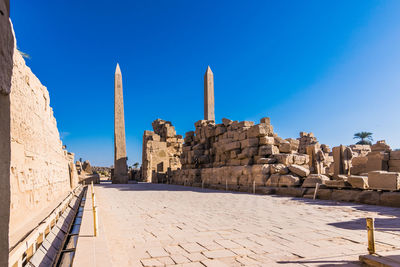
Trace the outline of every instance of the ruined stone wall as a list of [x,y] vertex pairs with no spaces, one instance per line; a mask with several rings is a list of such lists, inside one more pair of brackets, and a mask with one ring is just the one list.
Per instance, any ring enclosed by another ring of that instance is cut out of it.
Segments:
[[182,169],[172,172],[169,178],[173,183],[182,184],[218,184],[233,189],[237,189],[254,186],[274,186],[279,183],[280,185],[293,186],[299,185],[310,173],[319,174],[325,173],[332,161],[329,147],[325,145],[320,145],[312,133],[300,133],[300,138],[296,139],[291,138],[283,139],[274,132],[269,118],[262,118],[259,124],[249,121],[238,122],[223,118],[223,123],[217,125],[212,121],[199,121],[195,123],[196,130],[187,132],[184,140],[183,151],[181,157]]
[[176,134],[175,128],[170,122],[159,119],[156,119],[152,124],[154,131],[145,131],[143,137],[142,169],[142,180],[149,182],[156,182],[160,179],[161,180],[166,177],[167,170],[176,170],[181,168],[180,156],[182,152],[182,145],[183,141],[182,136]]
[[[182,168],[168,173],[167,181],[176,184],[222,188],[230,190],[249,191],[256,188],[273,188],[290,187],[315,188],[317,183],[321,189],[343,189],[384,190],[395,191],[400,190],[400,152],[391,150],[389,146],[382,140],[373,145],[355,145],[334,147],[332,152],[327,145],[319,143],[312,133],[301,132],[299,138],[295,139],[291,138],[283,139],[274,132],[269,118],[262,118],[257,125],[249,121],[240,122],[223,119],[223,123],[217,124],[212,121],[201,120],[195,123],[195,131],[186,132],[181,158]],[[351,191],[344,191],[345,195]]]
[[0,266],[8,266],[9,239],[8,235],[9,231],[10,203],[10,159],[11,155],[10,150],[10,98],[9,93],[11,89],[11,82],[13,63],[14,39],[11,24],[9,20],[9,1],[0,0],[0,10],[2,14],[0,17],[0,201],[1,205],[0,212]]
[[11,210],[9,235],[10,239],[10,246],[12,246],[31,229],[37,225],[43,218],[64,199],[73,186],[77,185],[73,167],[73,155],[62,149],[62,145],[56,123],[50,103],[49,93],[26,64],[20,53],[14,48],[12,81],[9,107],[11,121],[10,125],[11,141],[11,172],[9,177],[11,190]]

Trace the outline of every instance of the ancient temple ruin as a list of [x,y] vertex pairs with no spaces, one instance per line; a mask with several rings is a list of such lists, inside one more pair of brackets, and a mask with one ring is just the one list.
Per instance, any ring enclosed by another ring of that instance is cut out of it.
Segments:
[[143,137],[142,169],[142,180],[149,182],[155,182],[165,180],[167,176],[167,172],[176,170],[181,168],[180,156],[182,152],[182,145],[183,141],[182,136],[176,134],[174,126],[168,121],[157,119],[152,123],[153,131],[145,131]]
[[208,66],[204,79],[204,112],[205,120],[196,121],[194,131],[186,132],[183,144],[170,122],[159,120],[153,122],[154,132],[145,131],[143,138],[143,153],[142,176],[146,181],[168,183],[246,191],[257,188],[269,192],[278,192],[300,196],[310,196],[308,189],[313,190],[318,184],[319,192],[317,196],[324,198],[351,201],[365,201],[376,204],[392,204],[389,200],[392,196],[384,192],[366,191],[366,194],[378,194],[378,201],[373,202],[365,197],[363,191],[353,191],[349,189],[362,190],[386,190],[393,191],[400,190],[400,152],[391,150],[384,140],[372,145],[339,145],[331,150],[328,145],[319,143],[313,133],[301,132],[298,138],[281,138],[274,131],[269,117],[262,118],[258,124],[251,121],[234,121],[224,118],[221,123],[216,124],[214,114],[214,97],[213,74]]

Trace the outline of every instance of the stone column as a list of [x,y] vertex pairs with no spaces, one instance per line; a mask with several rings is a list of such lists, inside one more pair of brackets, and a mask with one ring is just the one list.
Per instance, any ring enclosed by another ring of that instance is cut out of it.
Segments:
[[210,68],[209,65],[204,76],[204,119],[206,120],[210,120],[215,121],[214,106],[214,80],[213,73]]
[[10,193],[11,195],[10,186],[11,146],[11,139],[10,126],[11,122],[10,113],[10,95],[13,64],[14,39],[9,17],[9,0],[0,0],[0,10],[2,15],[0,15],[0,126],[0,201],[1,205],[0,212],[0,266],[8,266],[9,240],[10,202]]
[[125,132],[124,111],[123,97],[122,78],[121,71],[118,63],[117,65],[115,73],[114,111],[114,169],[114,173],[112,179],[112,183],[128,183],[128,176],[126,148]]

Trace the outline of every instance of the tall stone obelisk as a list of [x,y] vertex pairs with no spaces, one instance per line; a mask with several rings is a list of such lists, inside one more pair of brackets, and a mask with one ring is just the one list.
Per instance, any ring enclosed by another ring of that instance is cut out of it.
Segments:
[[117,64],[115,73],[114,94],[114,157],[114,171],[112,179],[112,183],[128,183],[128,174],[127,161],[126,148],[125,131],[124,112],[123,95],[122,80],[122,76],[120,68],[118,62]]
[[204,76],[204,119],[207,120],[211,120],[215,121],[214,106],[214,78],[213,73],[210,68],[209,65]]

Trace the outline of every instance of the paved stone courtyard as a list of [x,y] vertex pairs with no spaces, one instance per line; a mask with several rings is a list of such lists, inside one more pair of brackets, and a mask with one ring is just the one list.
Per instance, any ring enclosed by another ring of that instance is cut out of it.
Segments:
[[400,247],[400,209],[395,208],[326,201],[249,194],[161,184],[147,184],[143,183],[118,185],[104,184],[95,187],[99,211],[100,226],[105,237],[113,266],[304,266],[329,266],[333,265],[358,266],[358,256],[367,253],[365,218],[371,216],[376,218],[376,226],[385,230],[376,233],[377,251],[391,250]]

